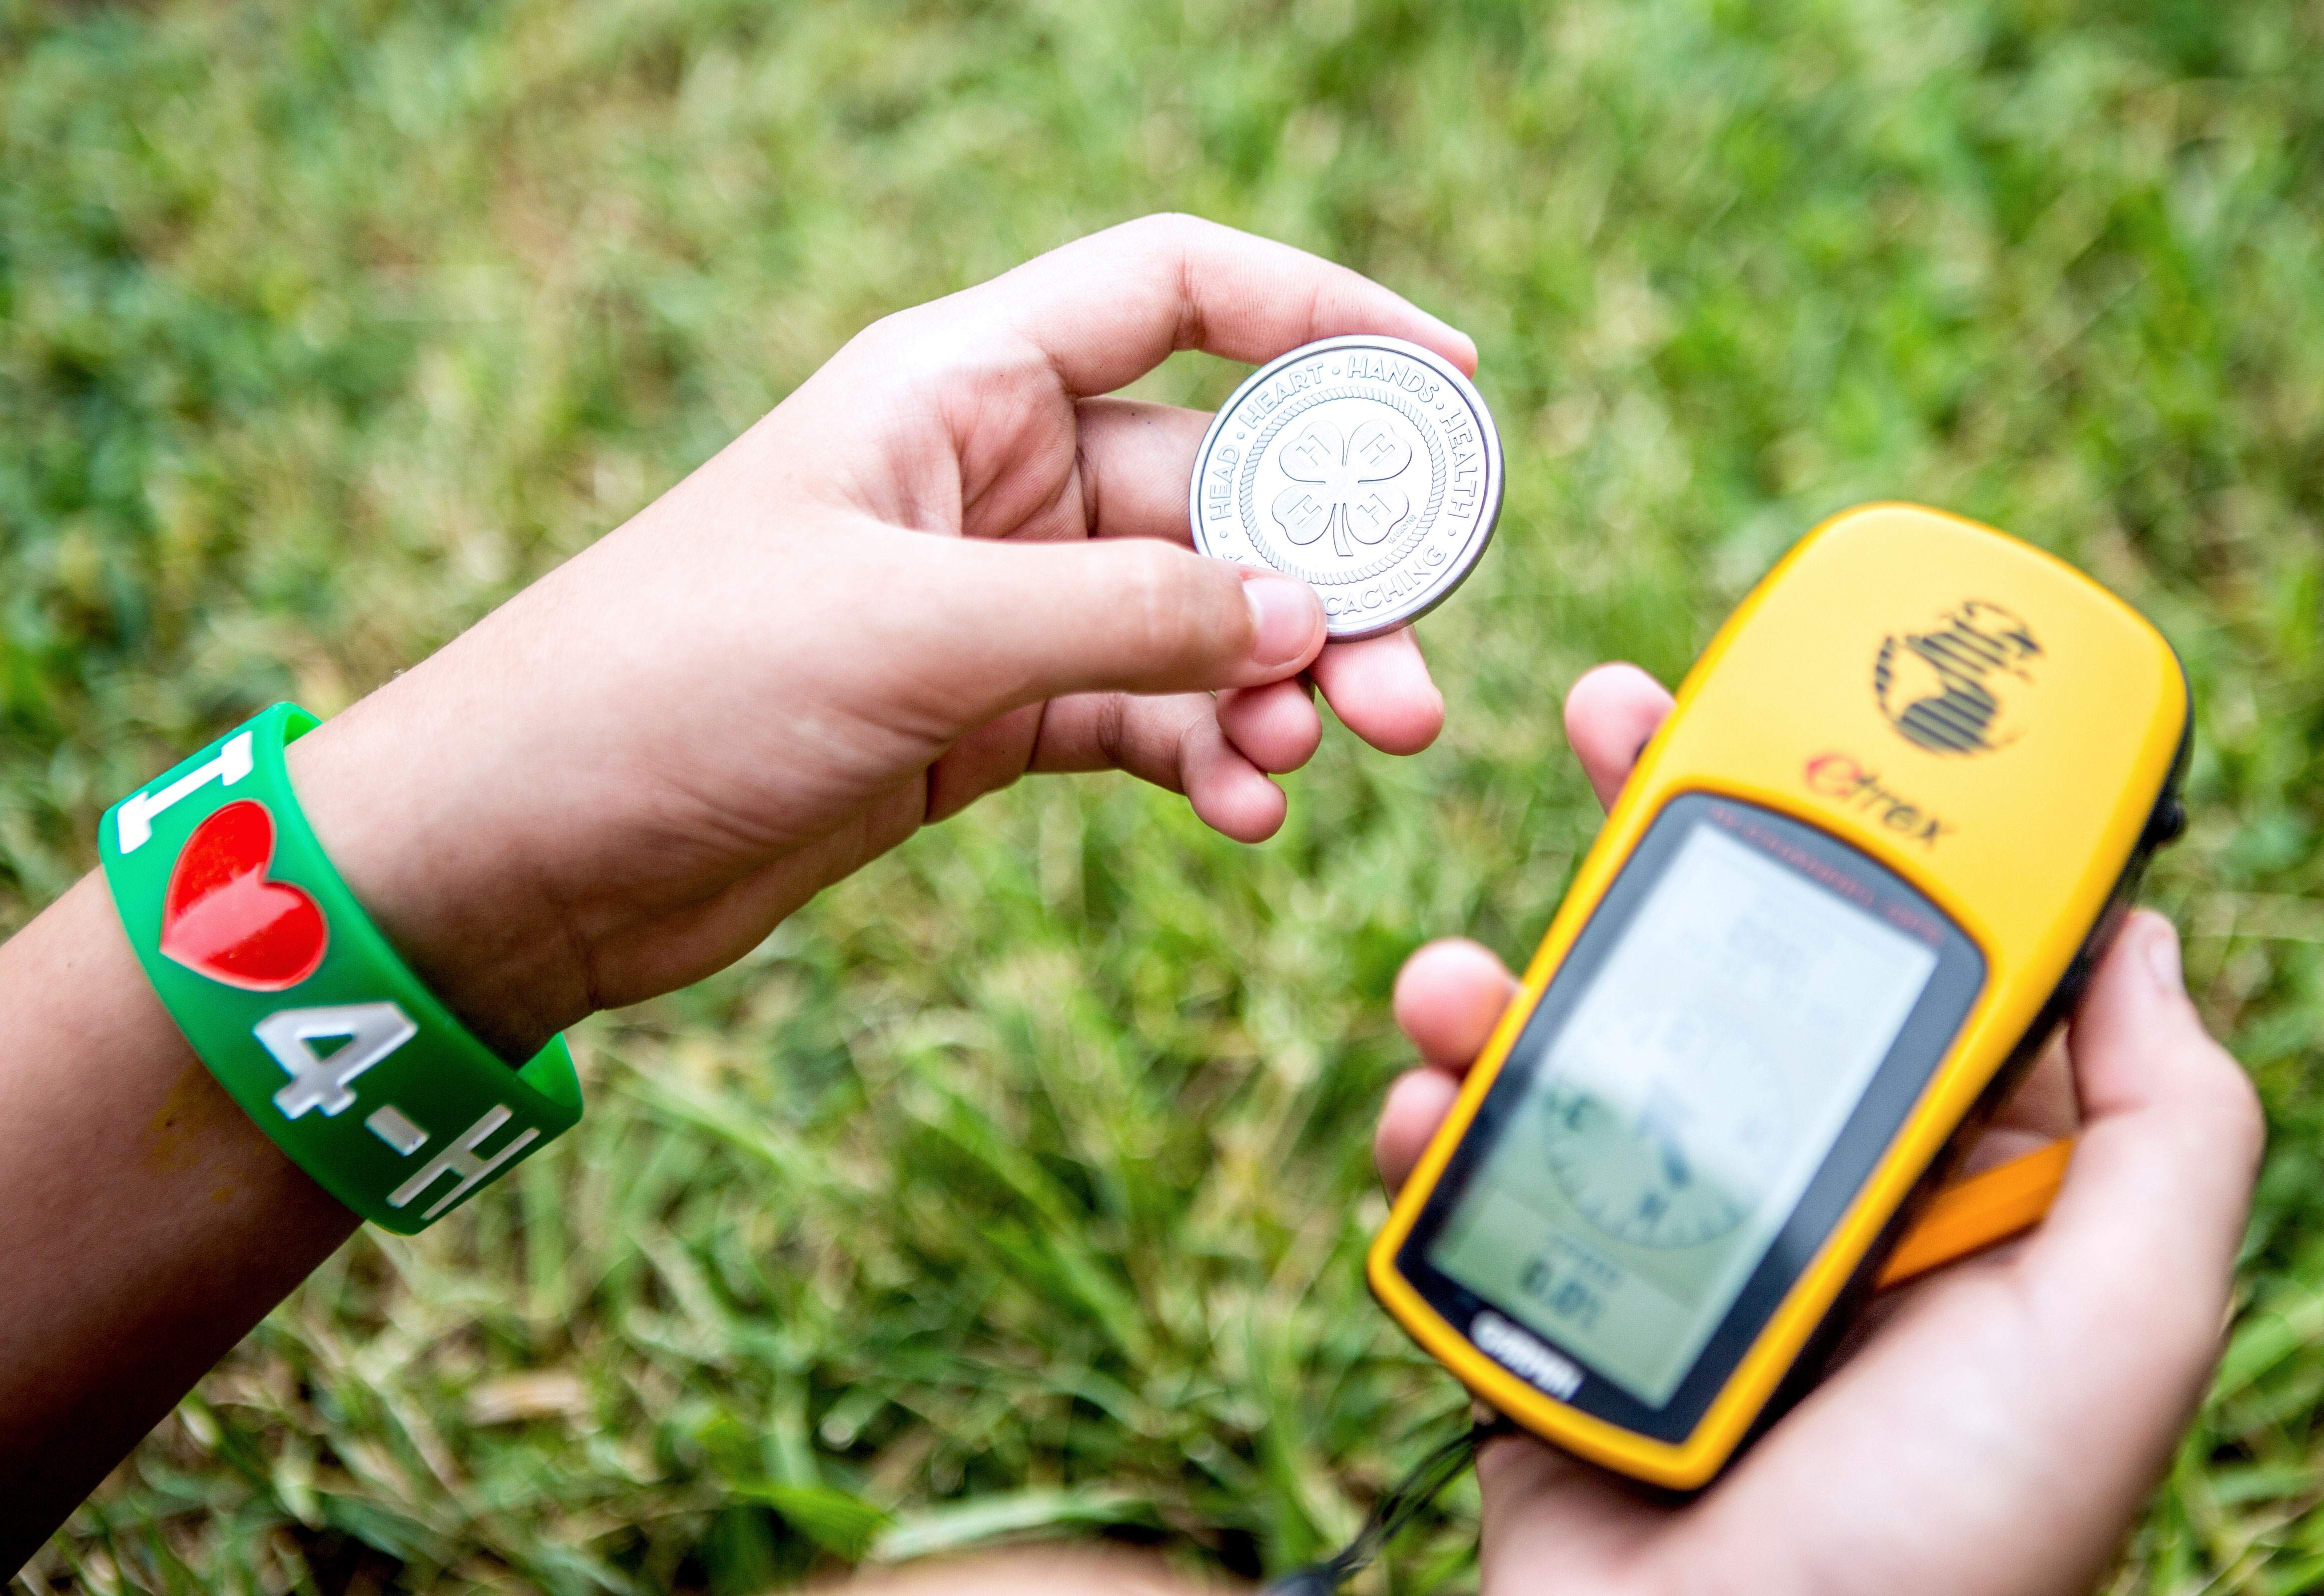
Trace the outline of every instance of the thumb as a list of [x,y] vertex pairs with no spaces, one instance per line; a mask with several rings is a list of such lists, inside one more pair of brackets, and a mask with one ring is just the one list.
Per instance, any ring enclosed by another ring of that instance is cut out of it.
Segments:
[[2236,1062],[2208,1035],[2183,987],[2176,935],[2163,918],[2144,910],[2130,918],[2099,966],[2071,1029],[2070,1047],[2085,1117],[2067,1179],[2051,1215],[2032,1239],[2033,1277],[2060,1287],[2059,1318],[2087,1320],[2089,1331],[2145,1319],[2144,1344],[2162,1357],[2175,1350],[2198,1378],[2213,1355],[2264,1139],[2264,1123],[2251,1083]]
[[1157,694],[1258,686],[1296,675],[1314,660],[1327,638],[1322,603],[1305,584],[1147,539],[1018,544],[964,540],[947,542],[910,535],[909,579],[932,585],[925,603],[882,606],[910,628],[893,643],[918,679],[945,685],[956,699],[962,726],[976,725],[1009,709],[1065,694],[1107,690]]

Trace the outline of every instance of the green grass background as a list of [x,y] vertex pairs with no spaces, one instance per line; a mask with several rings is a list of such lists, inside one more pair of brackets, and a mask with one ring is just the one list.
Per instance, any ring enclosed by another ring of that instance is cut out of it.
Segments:
[[[1591,660],[1628,656],[1674,679],[1734,598],[1818,517],[1869,496],[1910,496],[1990,520],[2080,562],[2151,613],[2187,659],[2200,699],[2192,828],[2149,891],[2184,927],[2200,1000],[2263,1085],[2274,1128],[2227,1365],[2114,1579],[2119,1591],[2295,1591],[2324,1582],[2324,1110],[2310,1066],[2319,1038],[2319,499],[2324,499],[2324,17],[2313,5],[1843,0],[1183,0],[1183,4],[451,0],[0,0],[0,930],[20,924],[93,861],[94,820],[109,799],[274,697],[335,710],[644,503],[771,404],[863,323],[1121,217],[1176,207],[1289,240],[1368,271],[1476,335],[1510,466],[1500,540],[1470,587],[1424,627],[1452,723],[1427,755],[1390,761],[1333,733],[1263,848],[1207,836],[1177,799],[1108,779],[1027,782],[830,891],[728,974],[577,1034],[594,1110],[580,1130],[423,1240],[361,1235],[200,1386],[26,1574],[32,1589],[760,1591],[874,1559],[1020,1536],[1113,1535],[1244,1574],[1311,1555],[1453,1421],[1456,1390],[1370,1305],[1357,1258],[1382,1210],[1367,1162],[1370,1117],[1403,1054],[1386,1016],[1393,970],[1423,938],[1461,931],[1526,953],[1597,819],[1557,731],[1561,691]],[[1472,1581],[1473,1498],[1462,1488],[1369,1588],[1416,1592]],[[1238,369],[1182,356],[1140,391],[1213,405]]]

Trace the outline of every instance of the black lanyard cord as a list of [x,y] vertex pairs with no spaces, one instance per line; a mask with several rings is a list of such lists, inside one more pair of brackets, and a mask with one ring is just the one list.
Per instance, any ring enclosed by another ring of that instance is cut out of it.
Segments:
[[1377,1500],[1355,1537],[1330,1559],[1294,1570],[1265,1586],[1261,1596],[1335,1596],[1343,1583],[1367,1565],[1471,1463],[1477,1450],[1490,1439],[1517,1432],[1513,1421],[1498,1415],[1446,1441],[1423,1459],[1396,1487]]

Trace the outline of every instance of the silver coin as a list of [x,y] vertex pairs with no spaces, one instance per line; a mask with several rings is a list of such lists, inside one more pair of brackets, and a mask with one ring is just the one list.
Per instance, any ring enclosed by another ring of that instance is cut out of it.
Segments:
[[1425,349],[1391,337],[1352,336],[1320,340],[1284,355],[1256,371],[1217,413],[1197,456],[1188,503],[1194,543],[1200,552],[1307,580],[1323,599],[1330,637],[1343,641],[1379,634],[1409,623],[1443,601],[1471,571],[1492,536],[1502,497],[1503,457],[1492,418],[1474,387],[1451,364]]

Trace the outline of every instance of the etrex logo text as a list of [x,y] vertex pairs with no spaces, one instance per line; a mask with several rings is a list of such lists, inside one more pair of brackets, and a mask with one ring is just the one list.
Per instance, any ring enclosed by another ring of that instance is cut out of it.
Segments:
[[1808,760],[1803,772],[1807,788],[1818,796],[1835,801],[1839,807],[1870,817],[1882,826],[1932,849],[1941,836],[1951,834],[1956,828],[1883,784],[1877,772],[1847,754],[1829,752]]

